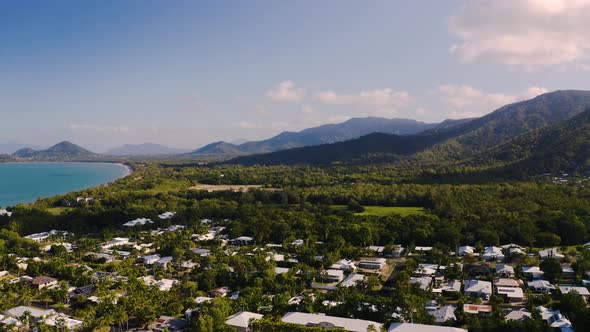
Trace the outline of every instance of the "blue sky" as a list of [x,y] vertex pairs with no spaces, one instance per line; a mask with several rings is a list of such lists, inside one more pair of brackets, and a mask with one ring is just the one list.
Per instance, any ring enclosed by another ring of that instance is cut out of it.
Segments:
[[588,89],[590,82],[590,0],[400,1],[107,1],[33,1],[0,1],[0,141],[47,145],[66,139],[98,151],[126,143],[156,142],[176,147],[195,148],[217,140],[262,139],[284,131],[343,121],[351,117],[372,116],[412,118],[429,122],[482,115],[504,104],[558,89]]

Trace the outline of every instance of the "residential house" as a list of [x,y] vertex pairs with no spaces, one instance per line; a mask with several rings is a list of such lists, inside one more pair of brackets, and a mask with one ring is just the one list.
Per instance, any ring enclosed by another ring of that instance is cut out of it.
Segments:
[[177,212],[175,212],[168,211],[163,213],[158,216],[161,219],[170,219],[174,217],[176,213]]
[[561,329],[562,332],[569,331],[573,332],[571,322],[567,318],[563,316],[559,310],[553,310],[542,306],[538,306],[537,309],[540,313],[543,320],[552,327]]
[[342,329],[346,331],[357,332],[365,332],[372,326],[378,331],[382,328],[382,324],[377,322],[365,320],[337,317],[320,314],[315,314],[295,312],[289,312],[282,317],[281,320],[286,323],[297,324],[310,327],[314,327],[338,329]]
[[442,294],[448,295],[454,293],[459,293],[461,290],[461,281],[459,280],[451,280],[447,283],[444,283],[440,285],[440,287],[433,289],[432,292],[439,295]]
[[247,332],[251,330],[249,328],[251,321],[261,319],[263,318],[263,315],[251,312],[245,311],[241,311],[233,315],[229,316],[225,322],[225,324],[231,327],[238,332]]
[[456,308],[455,306],[450,305],[446,305],[439,308],[435,308],[431,307],[430,310],[427,308],[428,313],[434,317],[436,322],[439,323],[444,323],[448,321],[452,321],[456,320],[455,312]]
[[127,222],[123,224],[123,226],[128,227],[142,226],[148,224],[153,224],[153,222],[151,219],[145,218],[137,218],[139,219],[132,220]]
[[562,294],[567,294],[571,292],[575,292],[582,296],[586,302],[588,302],[590,298],[590,293],[586,287],[577,286],[571,285],[558,285],[559,288]]
[[551,258],[555,259],[559,261],[563,261],[565,257],[563,254],[558,253],[557,248],[551,248],[549,249],[541,250],[540,249],[539,254],[541,261],[542,261],[546,259]]
[[543,277],[544,273],[538,266],[526,266],[522,268],[522,274],[526,277],[533,280],[540,279]]
[[151,255],[147,255],[142,258],[144,264],[147,265],[152,265],[162,258],[157,254],[153,254]]
[[524,301],[525,299],[524,293],[521,287],[506,287],[498,286],[500,287],[496,287],[497,294],[502,297],[513,303],[519,303]]
[[514,287],[516,288],[521,286],[521,284],[517,281],[513,279],[507,278],[502,278],[498,279],[495,279],[494,282],[494,286],[499,287]]
[[484,253],[482,254],[483,258],[487,261],[504,261],[505,257],[503,253],[502,248],[493,246],[489,246],[484,249]]
[[220,287],[211,291],[210,294],[211,297],[218,297],[218,296],[222,297],[226,297],[229,292],[230,294],[230,289],[227,287]]
[[245,236],[241,236],[237,238],[231,240],[230,243],[235,246],[247,246],[253,244],[254,239],[251,237]]
[[475,251],[475,248],[471,246],[460,246],[458,250],[458,255],[461,256],[473,255]]
[[211,254],[211,250],[203,248],[196,248],[192,250],[193,253],[201,257],[206,257],[210,255]]
[[411,285],[418,285],[421,289],[426,290],[428,290],[430,288],[432,281],[432,277],[428,276],[425,276],[421,277],[411,277],[409,281]]
[[0,209],[0,217],[3,216],[11,217],[12,213],[13,212],[10,212],[5,209]]
[[514,277],[515,273],[514,267],[511,266],[506,264],[497,264],[496,267],[496,276],[503,277],[505,278]]
[[362,274],[355,273],[351,273],[347,278],[340,283],[340,286],[345,287],[350,287],[358,285],[356,284],[363,281],[364,281],[365,276]]
[[331,265],[330,269],[338,269],[346,271],[354,271],[356,268],[356,266],[354,262],[348,259],[342,259]]
[[506,322],[507,321],[525,321],[531,319],[532,314],[525,308],[521,308],[520,310],[513,310],[508,313],[505,317]]
[[50,287],[56,285],[57,285],[58,281],[57,279],[45,276],[39,276],[35,278],[34,278],[31,283],[34,287],[36,287],[40,290],[44,288]]
[[171,256],[165,256],[167,257],[162,257],[156,261],[155,260],[154,265],[156,265],[160,266],[165,267],[173,261],[173,257]]
[[160,316],[154,323],[150,325],[151,330],[155,332],[178,332],[189,331],[189,322],[183,319],[167,316]]
[[389,327],[387,331],[390,332],[467,332],[467,330],[459,328],[442,326],[430,325],[419,324],[409,323],[392,323]]
[[490,305],[465,304],[464,304],[463,309],[465,313],[472,314],[476,314],[480,316],[485,317],[491,316],[492,312],[492,306]]
[[464,294],[470,297],[480,298],[484,300],[489,300],[492,294],[492,283],[487,281],[477,280],[465,280]]
[[377,258],[375,259],[364,259],[359,262],[358,265],[359,268],[371,270],[382,270],[386,263],[386,259],[384,258]]
[[323,280],[329,283],[337,282],[341,282],[344,278],[344,273],[342,270],[328,269],[323,274]]
[[553,292],[556,288],[555,286],[549,283],[549,281],[545,280],[534,280],[527,283],[527,286],[533,290],[534,292],[549,293]]
[[562,265],[562,272],[561,277],[566,278],[575,278],[575,271],[572,266],[568,265]]

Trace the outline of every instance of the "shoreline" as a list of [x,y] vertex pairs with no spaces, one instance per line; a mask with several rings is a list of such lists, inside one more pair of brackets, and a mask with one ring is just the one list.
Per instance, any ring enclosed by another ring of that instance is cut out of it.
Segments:
[[25,162],[4,162],[0,163],[0,165],[5,164],[9,165],[28,164],[96,164],[100,164],[115,165],[124,169],[120,175],[118,175],[113,179],[107,182],[100,184],[72,190],[65,192],[42,197],[38,197],[33,200],[29,201],[22,201],[15,204],[9,205],[0,205],[0,209],[3,209],[20,204],[25,204],[27,205],[34,204],[40,200],[48,198],[55,196],[64,195],[71,193],[89,189],[97,188],[111,185],[116,181],[127,177],[135,172],[135,170],[129,163],[123,162],[95,161],[27,161]]

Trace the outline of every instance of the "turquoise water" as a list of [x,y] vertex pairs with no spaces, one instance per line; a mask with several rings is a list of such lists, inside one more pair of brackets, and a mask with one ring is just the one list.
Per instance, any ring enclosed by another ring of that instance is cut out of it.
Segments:
[[121,164],[103,163],[11,163],[9,164],[0,164],[0,207],[12,206],[21,203],[31,203],[42,197],[47,197],[97,186],[107,183],[122,177],[128,173],[128,169]]

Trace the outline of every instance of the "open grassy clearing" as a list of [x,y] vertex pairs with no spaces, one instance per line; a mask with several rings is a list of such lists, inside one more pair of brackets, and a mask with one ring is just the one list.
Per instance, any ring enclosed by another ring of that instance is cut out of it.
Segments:
[[[419,214],[424,215],[429,213],[422,207],[397,207],[375,206],[364,206],[365,212],[355,213],[355,215],[366,216],[387,216],[395,214],[403,216]],[[331,208],[342,210],[346,210],[348,206],[342,205],[332,205]]]

